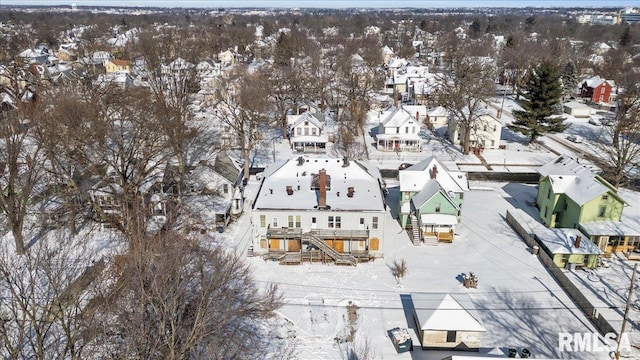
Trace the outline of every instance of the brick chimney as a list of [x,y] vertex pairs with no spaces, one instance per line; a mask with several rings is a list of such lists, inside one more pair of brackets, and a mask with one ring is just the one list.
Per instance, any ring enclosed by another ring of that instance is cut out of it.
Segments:
[[437,166],[435,163],[431,171],[430,176],[431,179],[436,179],[438,171]]
[[575,239],[575,240],[574,244],[575,248],[580,248],[582,237],[581,235],[577,235]]
[[416,121],[419,122],[420,122],[420,117],[419,112],[416,112]]
[[321,209],[325,209],[327,208],[326,199],[327,195],[326,191],[327,185],[327,179],[326,170],[322,168],[319,172],[319,187],[318,208]]

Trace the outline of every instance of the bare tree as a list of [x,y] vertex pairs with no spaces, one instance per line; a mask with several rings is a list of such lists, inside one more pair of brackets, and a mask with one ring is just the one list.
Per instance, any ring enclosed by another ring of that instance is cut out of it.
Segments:
[[605,177],[616,186],[627,183],[638,177],[633,173],[640,168],[640,75],[629,70],[628,76],[623,82],[618,84],[624,91],[618,95],[615,118],[605,125],[595,144],[599,150],[601,161],[603,161]]
[[46,99],[44,88],[35,84],[25,83],[24,73],[19,68],[5,69],[10,80],[9,93],[13,94],[12,101],[12,108],[5,111],[0,111],[0,188],[2,192],[0,196],[0,210],[5,216],[12,233],[15,243],[16,253],[21,254],[25,253],[26,247],[23,231],[25,220],[28,215],[31,198],[37,194],[40,188],[43,172],[40,159],[41,153],[41,147],[34,138],[32,128],[36,126],[46,108],[45,103]]
[[210,359],[236,359],[263,358],[267,352],[275,351],[261,330],[261,323],[270,318],[282,302],[275,286],[268,287],[263,291],[258,290],[251,277],[250,269],[231,253],[220,248],[206,249],[195,239],[191,239],[177,233],[168,232],[137,241],[143,245],[121,262],[120,279],[113,292],[100,303],[106,304],[101,308],[101,327],[90,345],[103,348],[99,353],[110,354],[114,358],[177,359],[205,358]]
[[245,178],[249,178],[252,152],[262,138],[261,131],[268,122],[268,111],[269,105],[266,94],[264,92],[265,87],[259,74],[249,74],[246,67],[236,66],[234,70],[221,79],[215,95],[217,113],[220,120],[232,130],[236,141],[236,145],[240,147],[244,163],[243,168]]
[[92,318],[82,311],[93,292],[91,284],[102,270],[101,261],[88,256],[87,242],[85,238],[61,235],[42,238],[22,256],[16,257],[8,243],[0,243],[0,357],[10,359],[84,359],[86,354],[84,334]]
[[437,95],[437,102],[449,111],[455,118],[457,127],[464,136],[461,142],[463,154],[469,154],[471,146],[471,135],[474,131],[481,117],[485,112],[485,108],[489,99],[495,92],[494,71],[491,65],[481,59],[469,57],[462,44],[452,44],[448,51],[450,55],[450,69],[440,77],[440,89]]

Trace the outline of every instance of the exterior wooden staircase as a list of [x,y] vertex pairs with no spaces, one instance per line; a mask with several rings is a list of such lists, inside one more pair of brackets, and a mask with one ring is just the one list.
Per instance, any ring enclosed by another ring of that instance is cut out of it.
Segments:
[[413,244],[417,246],[421,244],[422,240],[420,230],[416,216],[412,214],[411,217],[411,237]]
[[358,261],[355,257],[349,254],[343,254],[338,252],[333,248],[327,244],[324,240],[310,233],[305,233],[307,234],[302,234],[302,241],[305,242],[306,241],[314,245],[324,252],[327,255],[332,258],[337,265],[347,265],[356,266]]

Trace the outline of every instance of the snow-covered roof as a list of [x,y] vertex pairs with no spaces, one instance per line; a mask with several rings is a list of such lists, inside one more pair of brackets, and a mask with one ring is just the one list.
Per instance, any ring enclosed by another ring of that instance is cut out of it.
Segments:
[[[551,228],[538,227],[533,230],[535,235],[552,254],[601,254],[602,252],[586,235],[577,229],[567,228]],[[577,236],[581,236],[580,246],[576,248],[575,243]]]
[[422,190],[424,186],[430,178],[430,173],[435,165],[437,169],[436,179],[439,184],[447,193],[451,192],[455,193],[467,191],[468,185],[466,173],[462,172],[454,172],[450,171],[434,157],[429,157],[399,172],[400,187],[400,191],[408,191],[417,192]]
[[597,75],[590,78],[585,79],[583,83],[586,84],[587,87],[591,88],[595,88],[605,82],[612,87],[614,87],[616,83],[612,80],[608,80],[604,79]]
[[424,116],[427,115],[428,111],[425,105],[403,105],[402,107],[408,112],[415,115],[417,112],[420,116]]
[[562,105],[564,106],[571,109],[591,109],[590,107],[583,103],[582,103],[575,101],[570,101],[572,102],[567,102]]
[[[385,211],[384,197],[381,187],[382,181],[379,171],[375,168],[357,160],[349,160],[346,164],[343,159],[320,157],[302,156],[274,164],[265,170],[262,184],[254,203],[254,209],[301,210],[315,210],[318,205],[318,190],[312,188],[313,180],[319,173],[321,169],[325,169],[328,177],[328,188],[326,194],[326,204],[333,210]],[[349,187],[353,187],[353,197],[347,197]],[[288,185],[293,189],[292,195],[288,195],[287,190]]]
[[[317,116],[308,112],[305,112],[299,115],[290,115],[286,118],[288,122],[292,128],[297,126],[305,121],[307,121],[315,126],[320,129],[323,129],[324,126]],[[317,114],[320,115],[322,114]]]
[[590,235],[607,236],[640,236],[640,229],[623,222],[605,221],[594,221],[596,222],[579,223],[580,227],[582,230]]
[[583,166],[573,159],[566,156],[560,156],[553,161],[544,165],[538,169],[538,173],[550,180],[552,189],[555,194],[564,194],[573,200],[576,204],[581,205],[601,195],[609,192],[614,196],[619,197],[613,187],[605,186],[605,180],[595,176],[589,169]]
[[382,121],[382,125],[385,127],[399,127],[403,125],[409,121],[417,121],[414,116],[402,107],[395,109],[388,113]]
[[428,109],[426,113],[430,116],[438,117],[443,116],[447,116],[449,115],[449,111],[443,107],[442,106],[438,106],[438,107],[432,109]]
[[422,330],[451,331],[463,331],[486,332],[486,329],[480,324],[479,319],[472,302],[468,295],[464,294],[458,294],[454,295],[443,293],[412,293],[411,296],[419,325]]
[[421,214],[421,225],[448,225],[452,226],[458,224],[457,216],[446,214]]
[[[430,199],[443,189],[437,181],[433,179],[429,179],[421,190],[411,198],[414,208],[418,209]],[[452,198],[448,195],[446,191],[442,191],[443,194],[448,201],[456,208],[458,208],[458,206]]]

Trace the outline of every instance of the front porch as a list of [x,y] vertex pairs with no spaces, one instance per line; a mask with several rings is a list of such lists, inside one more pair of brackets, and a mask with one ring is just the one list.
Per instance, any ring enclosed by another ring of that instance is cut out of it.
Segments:
[[422,151],[422,141],[419,137],[415,136],[407,137],[400,137],[396,135],[392,136],[387,136],[384,134],[377,136],[377,149],[380,151],[391,151],[396,152],[403,151],[414,152],[418,152]]
[[323,141],[317,140],[300,140],[295,138],[291,140],[291,146],[292,150],[298,153],[303,153],[322,154],[326,153],[326,141],[322,140]]

